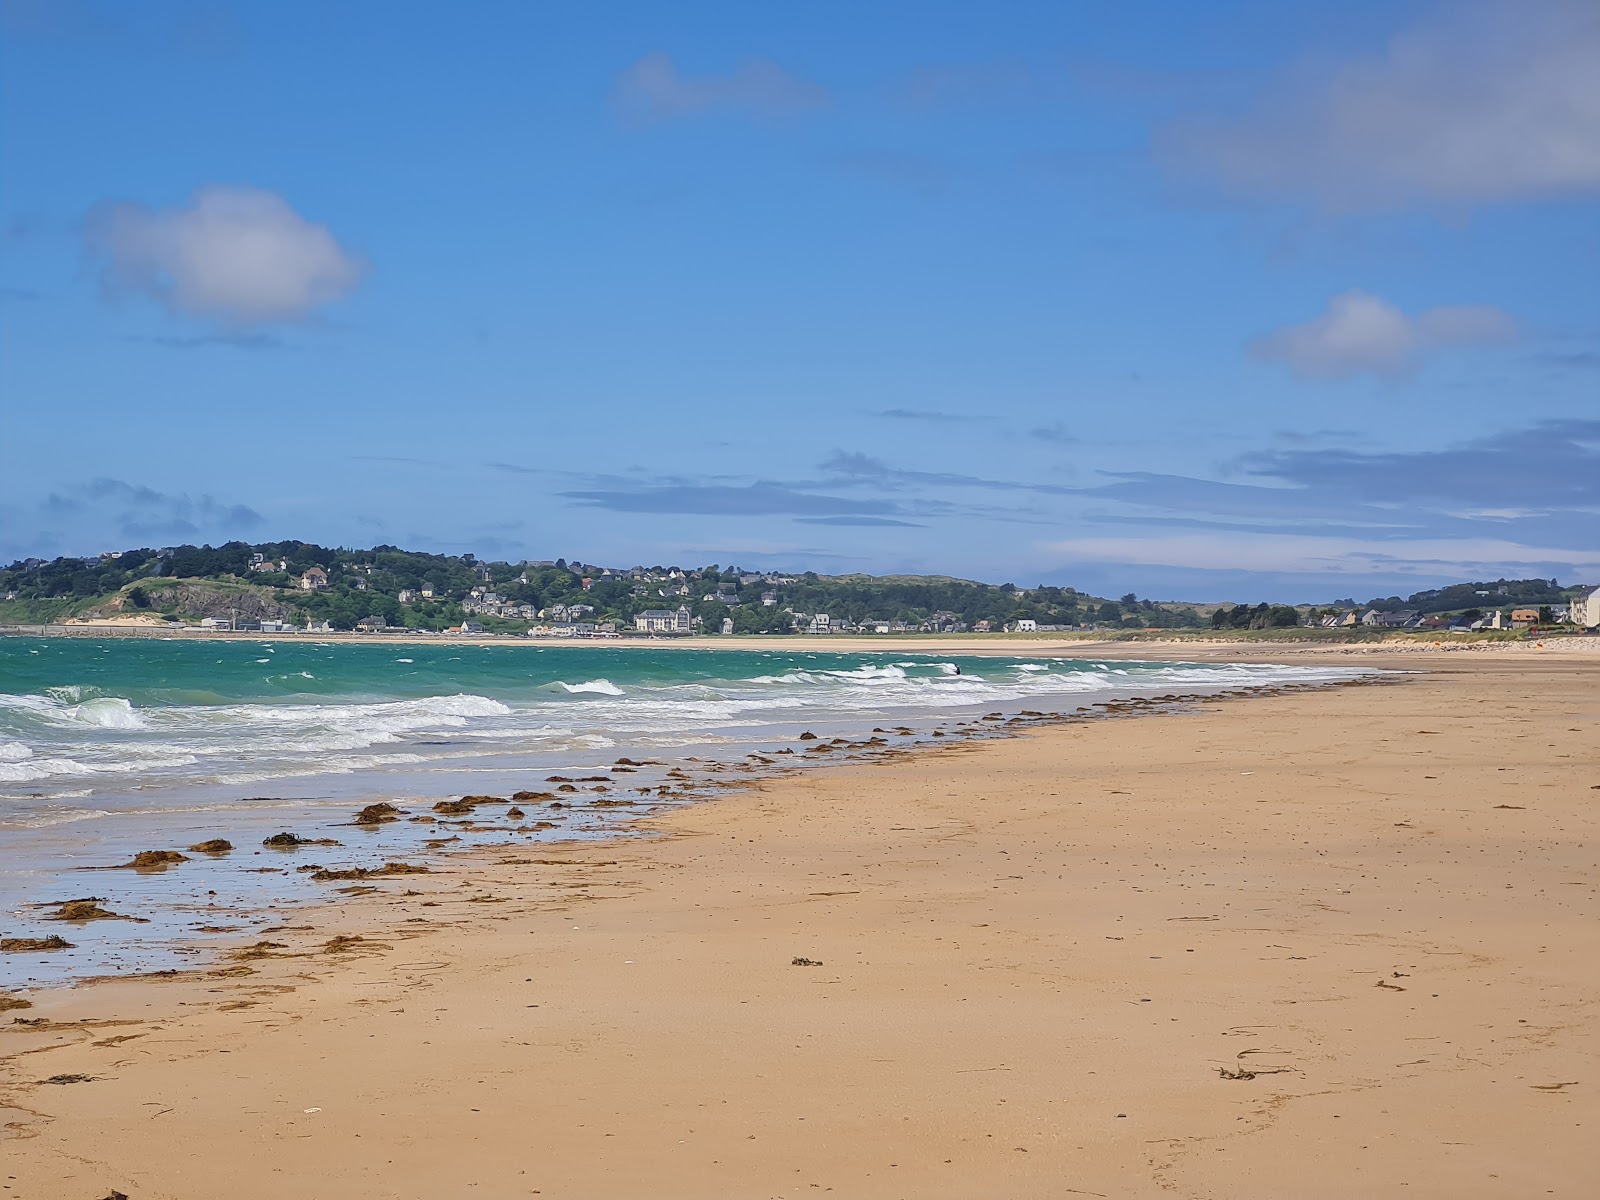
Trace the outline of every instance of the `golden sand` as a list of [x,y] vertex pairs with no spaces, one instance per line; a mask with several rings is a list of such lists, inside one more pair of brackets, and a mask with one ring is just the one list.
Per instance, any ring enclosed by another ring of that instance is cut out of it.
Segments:
[[343,904],[299,913],[239,961],[175,980],[114,982],[43,994],[0,1037],[0,1198],[95,1200],[117,1189],[135,1200],[428,1197],[1295,1197],[1582,1197],[1600,1194],[1600,873],[1600,656],[1527,652],[1373,658],[1422,673],[1393,682],[1210,703],[1184,713],[1099,720],[774,780],[646,822],[660,837],[462,856]]

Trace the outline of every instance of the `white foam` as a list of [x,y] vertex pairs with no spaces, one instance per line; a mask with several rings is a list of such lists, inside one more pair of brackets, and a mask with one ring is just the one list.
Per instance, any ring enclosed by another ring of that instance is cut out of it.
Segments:
[[601,694],[611,696],[624,696],[625,692],[607,679],[600,678],[576,684],[569,684],[558,680],[558,685],[569,693],[578,694]]

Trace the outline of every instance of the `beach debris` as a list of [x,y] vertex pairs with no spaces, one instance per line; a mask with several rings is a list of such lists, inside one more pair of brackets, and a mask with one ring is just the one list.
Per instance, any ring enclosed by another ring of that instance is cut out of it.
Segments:
[[817,740],[817,735],[809,730],[803,732],[798,736],[797,740],[804,741],[810,741]]
[[541,802],[554,799],[554,793],[546,791],[532,791],[524,790],[513,793],[510,799],[514,802]]
[[1405,987],[1391,983],[1384,979],[1379,979],[1375,985],[1376,987],[1389,990],[1393,990],[1401,992],[1407,990]]
[[387,802],[380,802],[364,807],[354,818],[354,823],[358,825],[376,825],[397,820],[402,813],[400,809]]
[[97,1077],[91,1075],[79,1073],[66,1073],[54,1075],[39,1081],[43,1085],[57,1085],[61,1086],[94,1081]]
[[0,1012],[32,1008],[31,1001],[6,993],[0,993]]
[[470,815],[473,811],[474,806],[464,801],[438,801],[433,807],[433,811],[442,815]]
[[573,793],[578,790],[575,785],[568,783],[558,785],[557,791],[563,793]]
[[57,911],[50,919],[74,922],[82,922],[104,919],[130,919],[100,907],[101,897],[88,897],[61,902]]
[[1540,1085],[1529,1085],[1534,1089],[1549,1092],[1558,1092],[1568,1087],[1574,1086],[1578,1086],[1579,1081],[1565,1081],[1557,1083]]
[[403,875],[429,873],[429,868],[423,865],[398,862],[387,862],[380,868],[364,868],[360,867],[337,870],[320,869],[310,875],[312,881],[320,882],[331,881],[349,881]]
[[131,869],[142,872],[151,871],[163,871],[170,866],[191,860],[184,854],[169,850],[152,850],[139,852],[127,863],[119,864],[113,869]]
[[238,960],[248,960],[261,959],[281,956],[273,954],[275,950],[288,949],[287,944],[268,940],[261,940],[251,945],[239,949],[230,953],[229,957]]
[[514,805],[508,809],[505,815],[507,819],[519,820],[525,817],[526,813],[520,808]]
[[325,954],[371,952],[392,949],[389,945],[370,941],[359,935],[337,935],[324,943],[321,949]]
[[337,841],[329,838],[303,838],[291,832],[282,832],[262,840],[262,846],[278,849],[293,849],[304,846],[337,846],[341,844]]
[[0,952],[11,953],[27,953],[51,951],[74,948],[75,945],[56,935],[43,938],[0,938]]
[[195,844],[188,848],[192,852],[210,854],[222,854],[230,852],[234,849],[233,844],[224,838],[215,838]]
[[126,1194],[116,1190],[112,1190],[103,1200],[130,1200]]
[[800,956],[796,956],[791,961],[791,966],[810,967],[823,965],[822,961]]

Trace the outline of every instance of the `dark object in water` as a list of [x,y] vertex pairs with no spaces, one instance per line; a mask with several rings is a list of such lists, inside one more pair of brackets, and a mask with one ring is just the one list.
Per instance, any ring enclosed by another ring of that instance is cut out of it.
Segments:
[[520,820],[526,816],[525,812],[518,807],[514,806],[507,810],[505,815],[507,819]]
[[336,846],[340,844],[335,839],[306,839],[289,832],[283,832],[264,839],[262,845],[269,848],[290,849],[311,845],[328,846]]
[[130,862],[118,865],[118,869],[129,868],[139,871],[160,871],[179,863],[191,861],[186,855],[170,850],[139,851]]
[[198,843],[188,847],[191,852],[210,854],[221,854],[231,852],[234,848],[233,844],[225,839],[217,838]]
[[8,938],[0,939],[0,952],[13,953],[30,953],[74,948],[74,945],[56,934],[45,938]]
[[354,817],[354,823],[358,825],[375,825],[397,820],[402,811],[388,802],[380,802],[365,807]]
[[121,919],[119,915],[100,907],[98,898],[91,897],[62,902],[52,919],[75,922],[80,922],[101,919]]
[[805,731],[800,734],[797,740],[804,741],[817,740],[817,735],[810,731]]

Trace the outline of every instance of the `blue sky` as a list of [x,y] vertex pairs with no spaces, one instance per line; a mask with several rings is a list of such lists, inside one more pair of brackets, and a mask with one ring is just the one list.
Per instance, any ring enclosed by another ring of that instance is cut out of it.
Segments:
[[238,537],[471,551],[490,557],[932,572],[1173,598],[1306,600],[1410,592],[1448,579],[1540,575],[1600,579],[1600,14],[1588,3],[694,4],[129,3],[0,0],[0,559]]

